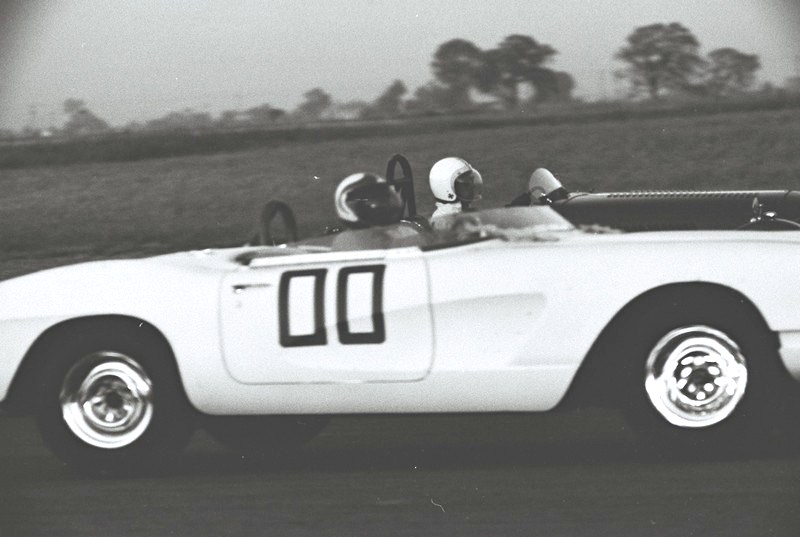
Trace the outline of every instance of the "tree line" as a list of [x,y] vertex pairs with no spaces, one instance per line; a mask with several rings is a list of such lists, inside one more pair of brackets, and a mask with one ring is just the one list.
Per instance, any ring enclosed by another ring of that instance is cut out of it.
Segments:
[[752,88],[755,81],[755,73],[761,67],[758,55],[744,53],[730,47],[715,49],[704,58],[699,54],[700,43],[690,30],[678,23],[666,24],[656,24],[640,27],[627,37],[627,43],[615,56],[627,66],[618,72],[618,76],[628,81],[632,96],[644,94],[653,99],[676,94],[687,94],[722,97],[745,93]]
[[[411,95],[403,80],[395,80],[373,101],[336,102],[330,94],[320,87],[309,89],[296,109],[290,111],[264,104],[244,110],[226,110],[215,119],[211,114],[188,109],[141,123],[128,124],[127,130],[157,130],[233,128],[255,128],[283,123],[315,121],[329,119],[372,119],[484,109],[533,110],[542,103],[573,101],[574,79],[569,73],[552,69],[549,65],[558,53],[554,47],[527,35],[515,34],[506,37],[494,48],[483,50],[472,42],[461,38],[452,39],[438,46],[430,64],[433,79],[418,88]],[[646,25],[635,29],[614,56],[624,66],[614,74],[628,85],[628,98],[654,100],[683,95],[721,98],[743,94],[752,90],[760,64],[760,57],[728,47],[714,50],[704,57],[700,52],[700,43],[690,30],[679,23]],[[109,129],[108,124],[90,111],[83,100],[69,98],[63,105],[68,119],[61,130],[67,136],[102,132]]]

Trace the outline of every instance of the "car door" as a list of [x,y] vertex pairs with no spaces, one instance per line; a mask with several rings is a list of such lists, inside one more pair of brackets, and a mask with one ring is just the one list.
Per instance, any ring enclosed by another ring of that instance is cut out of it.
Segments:
[[414,381],[424,378],[432,365],[433,338],[426,266],[417,247],[403,249],[315,253],[258,258],[225,277],[221,291],[221,327],[223,352],[228,370],[235,379],[243,383],[329,383]]

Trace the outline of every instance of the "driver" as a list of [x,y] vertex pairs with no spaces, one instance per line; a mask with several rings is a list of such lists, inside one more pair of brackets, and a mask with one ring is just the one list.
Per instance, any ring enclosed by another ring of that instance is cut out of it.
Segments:
[[436,203],[436,209],[431,218],[431,224],[434,229],[441,225],[441,218],[445,216],[458,213],[464,210],[468,210],[471,203],[481,198],[483,182],[481,174],[466,161],[456,157],[447,157],[436,162],[430,171],[429,178],[430,187]]
[[381,176],[364,172],[350,175],[341,181],[335,191],[335,206],[339,217],[350,229],[362,229],[374,226],[382,226],[399,222],[402,216],[403,207],[401,198],[398,192]]
[[360,250],[393,248],[401,244],[404,237],[397,235],[402,231],[395,226],[389,225],[401,222],[403,210],[403,204],[399,193],[381,176],[370,173],[356,173],[347,177],[340,182],[335,191],[335,205],[338,216],[348,229],[337,234],[331,244],[332,250]]

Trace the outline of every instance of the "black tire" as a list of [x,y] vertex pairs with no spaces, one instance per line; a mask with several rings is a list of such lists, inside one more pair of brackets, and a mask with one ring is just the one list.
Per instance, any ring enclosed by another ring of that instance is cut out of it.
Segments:
[[617,331],[614,351],[621,366],[618,389],[623,396],[620,402],[629,422],[646,443],[668,450],[687,449],[698,455],[759,448],[779,421],[790,390],[790,379],[777,354],[777,343],[761,318],[735,300],[712,301],[705,298],[684,296],[639,308],[621,331]]
[[194,412],[187,400],[170,350],[152,328],[138,323],[90,322],[52,341],[38,352],[44,353],[44,369],[37,387],[36,419],[44,442],[57,457],[82,473],[95,476],[126,476],[161,470],[173,461],[188,441],[194,429]]
[[242,455],[260,458],[283,454],[299,447],[317,436],[327,426],[329,419],[324,416],[308,415],[306,416],[209,416],[204,419],[203,428],[220,444]]

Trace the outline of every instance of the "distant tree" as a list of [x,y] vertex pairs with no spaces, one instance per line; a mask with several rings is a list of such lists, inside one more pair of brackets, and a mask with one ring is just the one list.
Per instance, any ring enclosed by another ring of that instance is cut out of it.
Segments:
[[274,108],[268,104],[263,104],[256,107],[251,108],[245,111],[244,114],[249,122],[255,125],[264,125],[276,122],[285,116],[286,112],[282,109]]
[[297,107],[296,114],[304,119],[319,119],[322,115],[333,103],[331,96],[322,89],[317,87],[306,92],[303,96],[305,100]]
[[405,107],[407,111],[416,113],[437,112],[458,109],[457,103],[453,99],[454,95],[450,88],[445,87],[433,81],[426,84],[415,89],[413,97],[405,101]]
[[441,100],[450,108],[468,108],[472,103],[470,96],[470,90],[476,83],[478,75],[483,66],[483,52],[472,42],[462,39],[454,39],[441,44],[436,51],[431,65],[434,75],[441,85],[438,92],[445,91],[451,93],[446,98],[443,94]]
[[41,136],[41,130],[30,126],[24,126],[20,131],[20,138],[37,138]]
[[721,48],[713,51],[708,55],[709,65],[707,72],[708,79],[706,83],[710,94],[717,96],[726,96],[744,92],[751,88],[755,81],[755,73],[760,67],[759,55],[751,54],[746,54],[732,48]]
[[63,104],[63,108],[64,112],[68,115],[72,115],[86,108],[86,103],[84,100],[72,98],[67,98]]
[[616,57],[629,65],[619,74],[628,80],[634,93],[645,92],[651,99],[655,99],[664,93],[683,89],[690,86],[702,73],[704,62],[698,55],[699,43],[695,36],[686,28],[678,23],[662,24],[658,23],[637,28],[627,38],[627,45],[618,51]]
[[573,77],[569,73],[558,71],[552,71],[548,69],[543,69],[538,72],[535,84],[536,92],[532,99],[536,102],[553,101],[568,101],[572,99],[572,91],[574,90],[575,84]]
[[503,94],[508,91],[502,82],[503,76],[503,63],[502,54],[499,49],[491,49],[483,52],[483,60],[481,68],[477,75],[476,85],[478,90],[484,93],[493,95],[501,99],[505,105],[516,100],[516,84],[512,84],[514,92],[514,97],[507,97]]
[[361,117],[367,118],[378,117],[392,117],[397,116],[402,112],[403,102],[403,97],[408,91],[406,86],[401,80],[397,79],[370,105],[362,110]]
[[146,128],[150,130],[204,130],[214,127],[214,122],[210,114],[206,112],[197,112],[188,107],[180,112],[171,112],[160,118],[150,120],[146,122]]
[[87,108],[85,101],[71,98],[66,100],[63,105],[64,112],[69,116],[62,129],[65,134],[69,136],[76,136],[99,133],[109,130],[109,123],[98,117]]
[[129,121],[123,128],[123,132],[129,133],[134,132],[140,132],[145,130],[145,126],[141,123],[137,121]]
[[507,108],[514,108],[519,105],[521,84],[527,84],[539,94],[546,95],[549,87],[553,86],[554,72],[542,66],[557,52],[551,46],[537,42],[533,37],[521,35],[510,35],[503,40],[497,48],[484,52],[481,67],[477,75],[477,85],[481,91],[495,95],[501,99]]
[[286,117],[288,113],[284,109],[276,108],[272,108],[269,113],[270,119],[274,122],[280,121]]
[[243,114],[241,112],[234,110],[226,110],[221,112],[220,116],[216,122],[218,127],[225,128],[230,128],[240,126],[244,123],[242,119]]
[[[787,78],[784,83],[784,90],[791,94],[800,94],[800,77],[796,76]],[[767,85],[769,83],[765,83],[762,87]],[[774,89],[773,87],[769,89]]]
[[[776,87],[772,82],[766,81],[758,88],[757,92],[763,96],[767,96],[771,97],[781,93],[782,89]],[[785,88],[791,92],[791,87],[788,86]]]
[[369,108],[370,104],[362,100],[353,100],[340,103],[336,102],[324,113],[323,117],[327,119],[346,120],[353,120],[361,118],[367,108]]
[[556,100],[572,100],[572,93],[575,88],[575,82],[573,77],[569,73],[560,71],[555,73],[556,77],[555,82],[555,86],[556,90],[555,97]]

